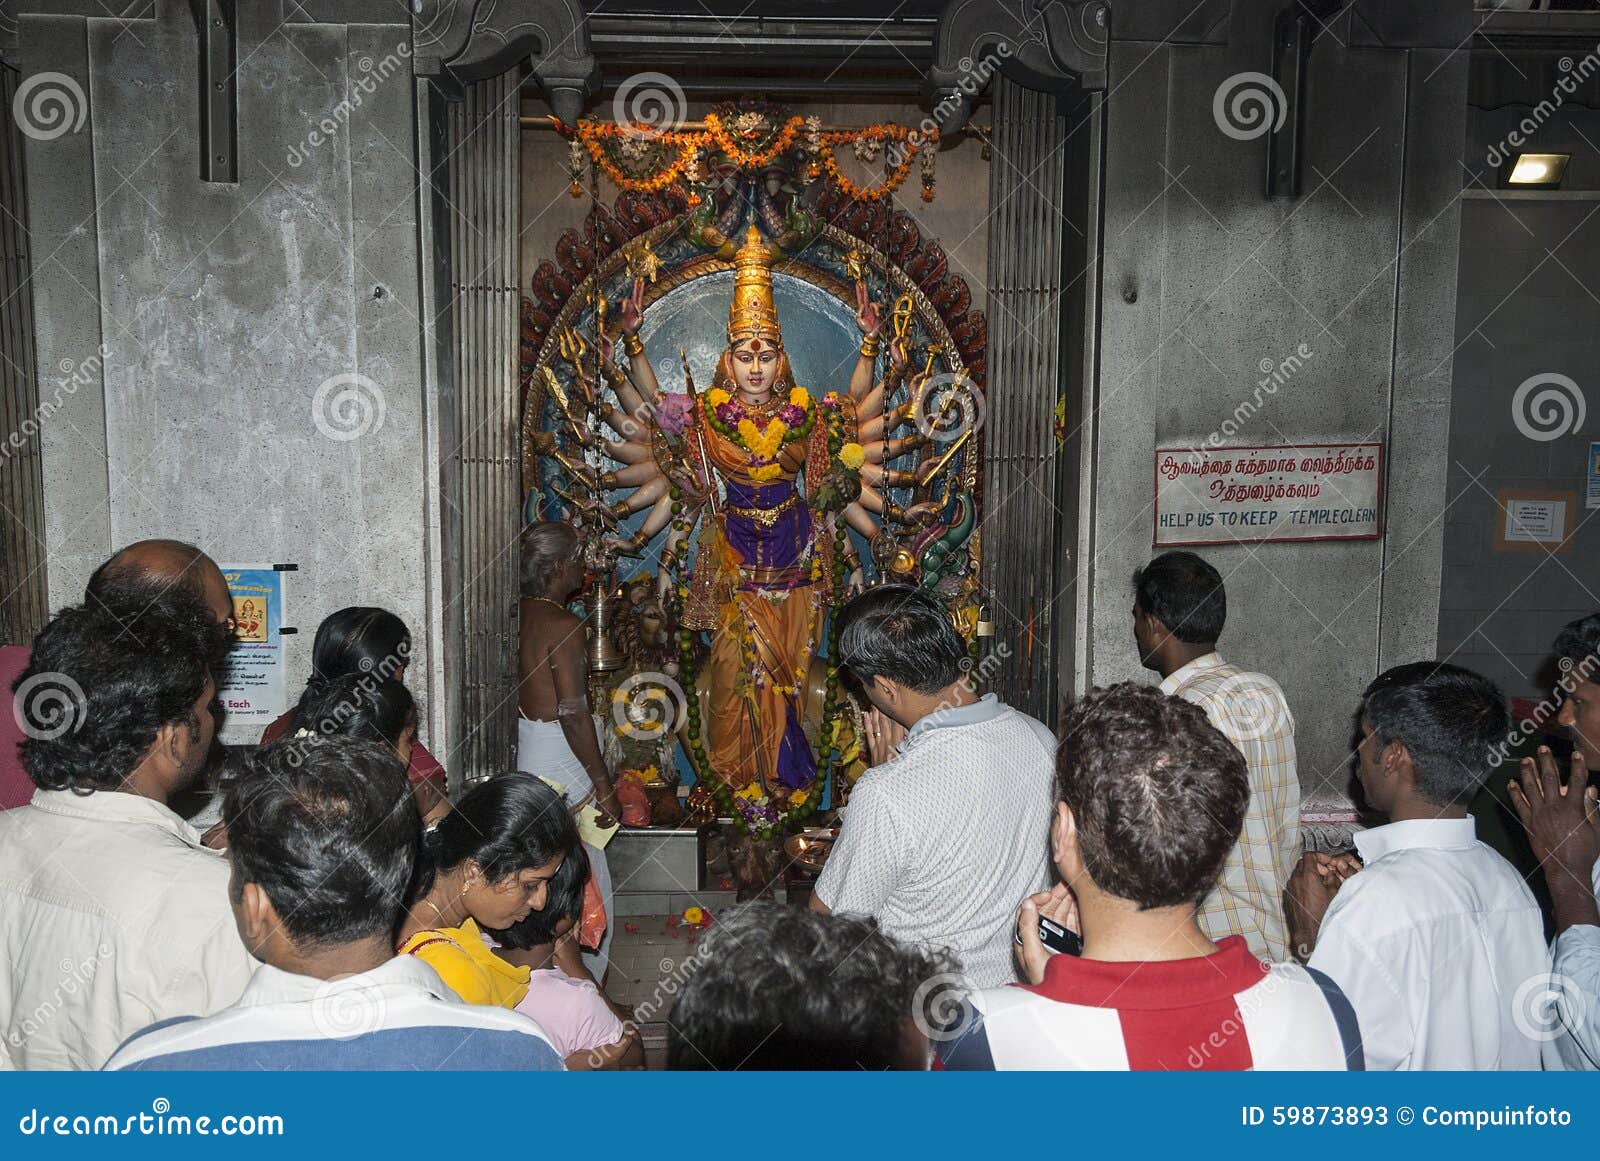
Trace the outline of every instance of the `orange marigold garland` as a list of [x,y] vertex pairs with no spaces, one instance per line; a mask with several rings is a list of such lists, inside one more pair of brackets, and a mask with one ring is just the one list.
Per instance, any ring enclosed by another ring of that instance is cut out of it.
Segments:
[[[875,202],[888,196],[904,184],[914,162],[922,158],[922,200],[931,201],[934,195],[933,152],[940,138],[936,127],[919,132],[893,123],[876,124],[857,129],[820,131],[815,118],[789,117],[764,148],[748,150],[734,138],[742,129],[731,129],[720,115],[708,112],[703,131],[667,130],[642,134],[636,126],[584,121],[574,125],[560,124],[556,128],[574,144],[570,164],[576,185],[580,143],[607,178],[620,188],[638,192],[655,193],[681,180],[693,185],[698,174],[700,150],[717,151],[743,170],[767,168],[792,151],[804,155],[800,169],[804,179],[814,179],[824,172],[844,196],[859,202]],[[836,157],[836,145],[866,143],[871,147],[891,142],[901,144],[899,160],[880,182],[864,187],[843,174]],[[629,174],[612,155],[609,142],[622,137],[637,141],[642,138],[670,154],[662,167],[646,174]],[[699,200],[691,191],[691,205]]]
[[714,111],[705,115],[706,130],[705,137],[708,144],[714,143],[718,149],[743,169],[765,168],[790,151],[805,125],[805,119],[794,115],[784,124],[768,148],[753,153],[747,152],[732,138],[722,120]]
[[[919,154],[930,156],[939,139],[936,127],[919,136],[904,126],[882,123],[857,130],[837,130],[823,134],[822,163],[829,177],[844,195],[856,201],[878,201],[892,194],[903,184]],[[835,146],[846,143],[852,144],[863,140],[900,142],[903,148],[899,162],[885,175],[883,182],[866,187],[862,187],[844,175],[837,162]],[[931,176],[925,161],[923,199],[932,200]]]

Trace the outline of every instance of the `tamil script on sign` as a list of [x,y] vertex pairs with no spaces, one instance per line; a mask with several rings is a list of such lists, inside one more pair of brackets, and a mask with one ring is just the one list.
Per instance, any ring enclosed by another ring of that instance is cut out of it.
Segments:
[[1377,443],[1227,448],[1157,448],[1155,455],[1156,492],[1154,542],[1156,546],[1200,545],[1241,542],[1378,538],[1381,532],[1382,445]]

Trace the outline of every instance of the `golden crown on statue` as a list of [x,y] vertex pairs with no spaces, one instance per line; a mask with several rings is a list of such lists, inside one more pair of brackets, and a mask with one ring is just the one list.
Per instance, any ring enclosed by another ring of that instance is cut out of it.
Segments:
[[773,255],[755,227],[751,226],[747,232],[744,243],[737,252],[733,298],[729,312],[728,335],[730,347],[751,339],[763,339],[778,347],[782,345],[781,330],[773,300],[772,273]]

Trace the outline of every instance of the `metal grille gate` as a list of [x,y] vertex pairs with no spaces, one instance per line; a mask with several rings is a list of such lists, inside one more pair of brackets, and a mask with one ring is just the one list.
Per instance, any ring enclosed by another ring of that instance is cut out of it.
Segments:
[[1076,515],[1061,489],[1063,455],[1054,434],[1055,406],[1062,389],[1063,237],[1066,228],[1066,124],[1053,95],[1025,88],[1001,75],[994,81],[989,247],[987,414],[984,428],[986,464],[983,517],[984,591],[995,630],[986,684],[1000,699],[1054,726],[1059,711],[1061,648],[1069,646],[1074,603],[1062,565],[1073,542]]
[[516,632],[520,490],[517,453],[519,284],[518,245],[520,202],[520,77],[516,71],[468,87],[465,99],[448,107],[451,296],[456,395],[453,496],[446,496],[447,553],[453,554],[457,567],[447,571],[446,603],[459,603],[447,621],[461,626],[457,688],[459,734],[452,765],[465,782],[479,780],[515,766]]
[[0,426],[0,531],[0,644],[26,644],[42,628],[49,615],[45,564],[42,469],[39,439],[39,392],[36,377],[30,265],[21,137],[16,118],[10,115],[18,77],[12,70],[0,67],[0,106],[5,112],[0,149]]

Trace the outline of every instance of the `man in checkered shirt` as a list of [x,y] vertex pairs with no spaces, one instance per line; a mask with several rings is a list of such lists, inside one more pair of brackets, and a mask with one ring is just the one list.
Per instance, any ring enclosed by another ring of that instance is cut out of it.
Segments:
[[998,987],[1017,979],[1012,937],[1017,904],[1050,885],[1049,828],[1053,810],[1054,734],[1043,724],[973,689],[968,679],[966,646],[937,599],[905,585],[881,585],[853,599],[840,614],[839,659],[874,707],[864,717],[872,764],[853,789],[839,835],[810,902],[816,911],[870,915],[894,939],[955,952],[972,987]]
[[1272,963],[1288,960],[1288,944],[1283,911],[1283,893],[1301,850],[1294,722],[1278,683],[1266,675],[1245,670],[1224,660],[1215,648],[1227,614],[1223,579],[1214,567],[1192,552],[1167,552],[1135,573],[1134,632],[1143,665],[1162,674],[1161,691],[1201,706],[1212,723],[1240,750],[1248,765],[1251,797],[1241,835],[1226,863],[1222,879],[1202,905],[1199,916],[1201,927],[1214,940],[1233,934],[1243,935],[1251,951]]

